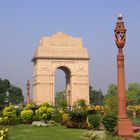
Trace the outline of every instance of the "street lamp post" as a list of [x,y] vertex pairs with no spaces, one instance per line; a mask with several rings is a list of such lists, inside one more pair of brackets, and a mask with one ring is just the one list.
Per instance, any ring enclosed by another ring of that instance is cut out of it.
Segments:
[[26,83],[27,93],[26,98],[27,104],[30,104],[30,83],[28,79]]
[[123,48],[125,44],[126,40],[126,30],[124,26],[124,23],[122,19],[123,19],[121,13],[118,17],[118,20],[116,24],[115,31],[114,29],[115,35],[115,42],[118,48],[117,61],[117,74],[118,90],[118,118],[117,127],[118,135],[127,138],[132,137],[133,133],[133,129],[131,121],[128,118],[126,112],[126,105],[125,88],[125,82],[124,65],[124,61]]

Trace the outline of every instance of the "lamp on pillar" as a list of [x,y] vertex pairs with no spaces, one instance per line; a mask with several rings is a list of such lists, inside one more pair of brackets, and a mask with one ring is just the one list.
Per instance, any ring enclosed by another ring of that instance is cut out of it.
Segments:
[[118,16],[118,20],[116,24],[115,31],[114,29],[115,35],[115,42],[118,48],[117,61],[117,74],[118,90],[118,118],[117,127],[118,135],[127,138],[132,137],[133,133],[133,129],[131,121],[128,118],[126,112],[126,105],[125,88],[125,82],[124,65],[124,61],[123,48],[125,44],[126,40],[126,29],[125,29],[122,15],[121,14]]
[[28,79],[26,83],[27,92],[26,99],[28,105],[30,102],[30,83]]

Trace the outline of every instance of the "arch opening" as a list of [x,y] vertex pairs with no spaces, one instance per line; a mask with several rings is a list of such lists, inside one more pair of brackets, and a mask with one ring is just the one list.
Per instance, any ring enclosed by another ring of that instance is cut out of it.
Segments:
[[70,69],[64,66],[61,66],[57,68],[55,72],[55,93],[54,91],[55,95],[55,105],[56,105],[60,106],[58,105],[63,104],[64,106],[64,104],[69,107],[70,107],[71,91],[71,83],[70,76],[71,78],[71,73]]

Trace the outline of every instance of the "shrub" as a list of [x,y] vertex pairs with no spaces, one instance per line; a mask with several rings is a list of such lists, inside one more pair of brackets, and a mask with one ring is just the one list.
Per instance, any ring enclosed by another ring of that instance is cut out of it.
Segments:
[[49,107],[50,105],[46,102],[47,103],[43,103],[39,106],[42,107]]
[[100,115],[98,114],[92,114],[94,115],[90,115],[87,117],[87,121],[89,125],[89,127],[92,127],[97,130],[98,128],[99,130],[100,122]]
[[97,111],[93,109],[91,110],[86,110],[88,116],[89,115],[96,114],[97,112]]
[[54,113],[54,109],[50,107],[47,108],[47,113],[49,114],[53,114]]
[[6,107],[5,107],[3,111],[3,116],[6,117],[10,118],[15,117],[16,117],[16,109],[15,111],[14,107],[10,106]]
[[115,134],[115,128],[117,124],[117,116],[113,113],[111,112],[109,113],[104,116],[103,115],[102,122],[103,124],[107,132],[108,132],[113,135]]
[[60,123],[62,120],[62,114],[59,113],[57,114],[52,115],[51,120],[53,120],[58,123]]
[[64,121],[69,121],[69,114],[63,114],[62,117]]
[[16,113],[17,114],[15,109],[13,108],[15,107],[9,106],[7,107],[5,107],[3,111],[3,118],[1,118],[0,123],[0,124],[5,125],[11,125],[12,124],[12,120],[16,117]]
[[137,133],[135,134],[134,135],[135,140],[140,140],[140,133]]
[[21,117],[25,123],[31,123],[33,116],[34,115],[32,110],[23,110],[21,113]]
[[91,131],[87,131],[83,133],[84,138],[85,137],[89,137],[90,139],[91,140],[124,140],[124,139],[117,136],[108,135],[105,131],[93,131],[89,130]]
[[50,120],[51,116],[50,114],[45,114],[45,112],[42,116],[42,120],[46,122]]
[[48,120],[47,126],[57,126],[59,124],[54,121],[50,120],[49,122]]
[[65,125],[69,128],[71,127],[74,128],[87,128],[86,117],[87,119],[87,113],[84,111],[77,111],[79,112],[72,111],[74,112],[70,112],[69,116],[70,114],[69,122]]
[[8,129],[0,129],[0,140],[6,140],[7,138],[7,133]]
[[23,121],[21,117],[22,116],[18,116],[13,118],[12,118],[10,122],[10,125],[18,125],[23,123]]
[[37,117],[39,121],[40,120],[46,121],[50,120],[53,113],[54,113],[54,109],[50,107],[46,107],[45,104],[43,107],[43,105],[39,107],[40,108],[35,111],[36,119]]

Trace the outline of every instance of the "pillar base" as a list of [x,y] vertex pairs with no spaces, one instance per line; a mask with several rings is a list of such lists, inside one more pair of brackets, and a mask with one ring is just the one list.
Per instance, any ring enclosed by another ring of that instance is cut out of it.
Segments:
[[118,135],[127,139],[131,139],[133,136],[133,127],[131,121],[127,118],[120,118],[122,119],[118,119],[117,126]]

